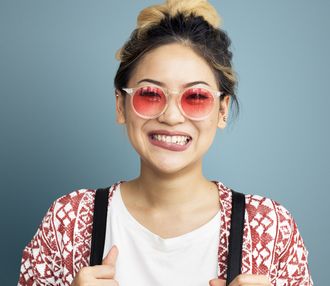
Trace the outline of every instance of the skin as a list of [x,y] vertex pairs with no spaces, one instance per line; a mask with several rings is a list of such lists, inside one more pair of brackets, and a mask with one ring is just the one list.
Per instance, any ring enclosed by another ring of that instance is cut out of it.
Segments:
[[[228,285],[231,286],[272,286],[267,277],[267,276],[260,275],[242,274],[238,276]],[[213,279],[209,281],[209,285],[212,286],[224,286],[226,285],[226,281],[221,279]]]
[[[202,170],[202,160],[212,143],[217,130],[227,127],[223,117],[228,115],[230,97],[226,96],[221,102],[217,100],[211,113],[207,118],[201,121],[193,121],[183,116],[176,103],[176,95],[171,94],[167,110],[156,119],[142,119],[131,108],[129,94],[125,101],[121,92],[117,91],[116,104],[117,123],[126,125],[127,132],[130,142],[140,157],[140,174],[137,178],[121,184],[121,193],[123,201],[130,213],[142,224],[154,233],[164,238],[175,237],[191,231],[208,222],[222,207],[219,203],[218,188],[204,176]],[[149,84],[149,80],[157,81],[165,88],[172,90],[181,90],[187,85],[193,82],[200,81],[205,82],[202,86],[215,90],[219,90],[213,71],[206,61],[189,47],[174,43],[159,47],[149,52],[141,59],[128,83],[128,87],[136,87],[140,85]],[[80,270],[74,280],[72,286],[93,285],[118,285],[114,279],[116,258],[118,254],[118,248],[113,246],[104,260],[102,266],[85,267]],[[191,145],[185,151],[177,152],[164,149],[151,144],[148,137],[148,133],[155,130],[178,131],[188,133],[192,138]],[[270,285],[267,277],[243,274],[235,279],[229,286]],[[225,285],[225,280],[211,279],[208,284],[214,286]]]
[[118,255],[118,249],[115,245],[109,251],[107,255],[103,260],[101,265],[87,267],[81,268],[71,285],[72,286],[119,286],[118,282],[114,279],[115,273],[116,262]]

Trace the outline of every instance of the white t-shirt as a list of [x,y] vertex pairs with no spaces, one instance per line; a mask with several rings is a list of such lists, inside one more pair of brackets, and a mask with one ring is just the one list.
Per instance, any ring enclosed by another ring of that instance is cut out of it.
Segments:
[[141,224],[131,215],[123,202],[120,191],[120,186],[113,194],[111,205],[109,203],[107,222],[105,244],[103,257],[107,254],[113,244],[117,245],[119,252],[116,265],[116,273],[115,278],[119,283],[120,286],[177,286],[187,285],[192,286],[208,286],[211,279],[217,278],[218,266],[218,254],[220,223],[220,211],[208,222],[202,226],[186,234],[171,238],[162,238],[149,230]]

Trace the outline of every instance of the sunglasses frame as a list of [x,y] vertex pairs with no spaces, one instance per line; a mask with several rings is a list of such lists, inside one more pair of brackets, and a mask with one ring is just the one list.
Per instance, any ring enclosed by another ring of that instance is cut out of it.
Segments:
[[[225,93],[217,90],[213,90],[209,88],[203,86],[203,87],[198,86],[188,87],[181,90],[170,90],[159,86],[149,85],[143,85],[141,86],[129,88],[122,88],[123,91],[128,94],[131,98],[130,102],[132,108],[137,115],[144,119],[154,119],[160,116],[166,111],[168,107],[168,103],[170,94],[172,94],[179,95],[176,101],[178,106],[181,113],[182,114],[187,118],[194,121],[199,121],[203,120],[207,118],[211,112],[210,112],[206,115],[202,117],[195,118],[195,117],[188,116],[184,111],[181,105],[181,99],[184,93],[188,90],[196,88],[201,88],[211,93],[213,97],[213,105],[216,98],[219,97]],[[166,103],[162,111],[159,113],[153,116],[146,116],[139,113],[135,108],[133,102],[133,98],[136,93],[137,89],[138,90],[145,87],[151,87],[160,89],[164,94],[166,98]]]

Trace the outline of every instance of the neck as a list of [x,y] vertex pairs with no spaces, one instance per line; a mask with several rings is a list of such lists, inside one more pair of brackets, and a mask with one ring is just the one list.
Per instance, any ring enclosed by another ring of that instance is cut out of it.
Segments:
[[151,168],[142,162],[141,163],[141,172],[139,177],[129,183],[134,191],[136,203],[151,209],[164,210],[183,210],[204,201],[211,194],[210,190],[216,186],[207,180],[202,173],[202,163],[198,162],[192,166],[171,174],[165,174]]

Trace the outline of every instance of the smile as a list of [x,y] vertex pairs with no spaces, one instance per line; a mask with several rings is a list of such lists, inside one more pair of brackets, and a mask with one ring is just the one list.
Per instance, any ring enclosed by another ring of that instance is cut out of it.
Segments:
[[154,130],[148,134],[149,142],[153,145],[163,149],[180,152],[188,149],[193,139],[190,135],[184,132],[178,131],[158,130]]
[[175,144],[182,145],[182,146],[188,144],[191,139],[191,137],[187,136],[177,136],[179,135],[171,136],[159,134],[152,134],[151,137],[152,140],[154,140],[171,144]]

